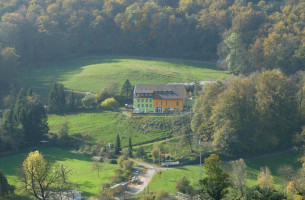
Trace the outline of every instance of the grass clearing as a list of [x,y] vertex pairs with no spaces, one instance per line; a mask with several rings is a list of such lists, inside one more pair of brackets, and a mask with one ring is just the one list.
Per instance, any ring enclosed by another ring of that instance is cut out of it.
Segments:
[[116,90],[119,90],[126,79],[130,80],[132,84],[162,84],[178,82],[185,82],[222,79],[228,76],[227,72],[218,69],[212,64],[208,64],[197,61],[189,61],[174,59],[139,58],[138,58],[118,57],[89,57],[85,58],[81,58],[54,64],[45,67],[22,71],[22,81],[24,86],[33,88],[33,90],[43,95],[48,94],[48,91],[51,84],[55,82],[59,82],[64,84],[65,88],[78,91],[99,92],[101,88],[117,86]]
[[[275,155],[260,157],[249,159],[245,159],[247,166],[248,178],[247,182],[249,187],[253,187],[254,186],[261,167],[268,166],[272,172],[276,188],[281,186],[282,180],[278,175],[277,170],[280,166],[285,164],[287,165],[291,165],[297,169],[302,166],[298,161],[300,154],[294,151],[290,151],[292,152],[287,152]],[[200,188],[198,183],[200,178],[200,168],[197,164],[197,166],[189,166],[178,168],[170,169],[162,172],[161,177],[157,174],[155,174],[152,180],[149,185],[149,191],[157,193],[162,190],[166,190],[170,193],[176,193],[175,187],[178,180],[184,176],[188,178],[190,182],[195,188]],[[228,167],[228,163],[224,163],[224,167],[226,168]],[[205,177],[205,171],[203,166],[203,177]],[[141,196],[145,193],[143,192],[136,196]]]
[[101,112],[81,113],[62,115],[49,115],[48,119],[48,123],[50,127],[50,132],[58,133],[62,125],[65,121],[69,122],[70,131],[69,132],[70,135],[80,134],[88,138],[88,141],[97,143],[102,139],[106,143],[104,144],[112,143],[114,144],[116,140],[116,135],[119,134],[121,138],[122,145],[127,146],[129,137],[131,134],[133,145],[141,144],[147,142],[165,138],[170,137],[169,131],[165,129],[158,129],[153,132],[145,133],[138,129],[131,127],[126,119],[127,115],[117,112],[112,112]]
[[[91,196],[97,193],[101,187],[101,184],[104,183],[109,182],[111,178],[114,174],[114,170],[118,168],[118,166],[113,164],[105,163],[101,163],[102,167],[99,179],[96,172],[91,172],[91,167],[92,161],[88,157],[73,153],[67,150],[51,147],[47,147],[38,149],[44,156],[46,160],[47,160],[53,164],[63,164],[70,167],[72,170],[72,174],[69,179],[69,180],[75,184],[75,189],[83,191],[83,196],[86,197]],[[27,156],[29,152],[25,152],[2,157],[0,157],[0,170],[3,170],[10,184],[17,186],[21,183],[17,181],[16,171],[22,164],[24,160]]]

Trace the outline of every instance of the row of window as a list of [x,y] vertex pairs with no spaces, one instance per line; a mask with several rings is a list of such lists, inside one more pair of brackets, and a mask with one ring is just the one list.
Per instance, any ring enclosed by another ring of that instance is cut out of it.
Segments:
[[[149,102],[147,101],[152,102],[152,99],[148,99],[150,100],[146,99],[145,102]],[[137,102],[140,102],[140,99],[137,99]],[[141,99],[141,102],[144,102],[144,99]]]
[[145,107],[143,106],[148,107],[152,107],[152,104],[148,104],[150,105],[146,104],[145,105],[143,104],[141,105],[139,104],[138,103],[138,107]]
[[[163,105],[163,101],[162,100],[160,105],[162,106]],[[179,104],[178,100],[176,103],[177,107]],[[165,103],[166,107],[168,105],[166,100]],[[156,102],[156,106],[158,106],[158,102]]]

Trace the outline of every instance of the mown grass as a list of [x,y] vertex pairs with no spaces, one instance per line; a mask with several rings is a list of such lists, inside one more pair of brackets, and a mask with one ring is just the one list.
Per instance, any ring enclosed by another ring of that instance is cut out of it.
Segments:
[[[47,161],[54,165],[58,164],[62,164],[72,169],[72,173],[69,178],[70,181],[75,184],[75,189],[82,191],[85,197],[91,196],[97,193],[101,188],[101,184],[104,183],[109,182],[111,178],[114,174],[114,170],[118,168],[117,165],[106,163],[101,163],[100,177],[97,177],[97,173],[91,171],[92,161],[88,157],[73,153],[67,150],[51,147],[47,147],[38,149],[44,156]],[[16,174],[19,167],[21,167],[24,160],[27,156],[29,152],[25,152],[2,157],[0,157],[0,170],[3,170],[10,184],[17,186],[22,183],[18,181]],[[17,193],[19,192],[17,187]]]
[[127,146],[128,142],[129,136],[131,136],[133,145],[141,144],[147,142],[165,138],[170,137],[170,133],[165,130],[157,130],[151,133],[145,133],[139,129],[134,128],[129,125],[126,119],[127,115],[117,112],[107,112],[80,113],[63,115],[49,115],[48,119],[48,123],[50,127],[50,132],[58,133],[63,123],[67,121],[69,125],[69,134],[71,135],[80,134],[86,138],[90,142],[98,143],[100,140],[104,140],[105,144],[111,143],[115,143],[117,134],[119,134],[121,138],[121,142],[123,146]]
[[[278,189],[282,183],[282,181],[277,172],[277,169],[282,165],[291,165],[296,168],[302,167],[298,160],[300,153],[294,152],[287,152],[276,155],[273,155],[255,158],[249,159],[244,159],[248,167],[247,169],[248,175],[247,183],[250,188],[254,186],[261,167],[268,166],[272,173],[274,180],[275,185]],[[193,186],[198,189],[199,187],[200,172],[200,168],[197,164],[197,166],[189,166],[167,170],[162,172],[161,177],[159,174],[155,174],[149,185],[149,191],[157,193],[162,190],[166,190],[170,193],[176,193],[175,187],[178,180],[184,176],[188,179]],[[225,169],[229,167],[227,161],[224,165]],[[203,177],[206,177],[204,166],[203,169]],[[144,192],[141,192],[138,196],[144,195]]]
[[130,80],[132,84],[161,84],[177,82],[186,82],[204,80],[212,80],[224,78],[228,76],[227,72],[216,69],[215,65],[194,61],[188,61],[173,59],[160,59],[117,57],[89,57],[87,58],[81,58],[29,70],[24,70],[22,73],[22,82],[24,86],[33,88],[37,92],[45,95],[49,89],[50,85],[55,82],[59,82],[64,84],[65,88],[81,91],[99,92],[101,88],[117,86],[119,90],[126,79]]

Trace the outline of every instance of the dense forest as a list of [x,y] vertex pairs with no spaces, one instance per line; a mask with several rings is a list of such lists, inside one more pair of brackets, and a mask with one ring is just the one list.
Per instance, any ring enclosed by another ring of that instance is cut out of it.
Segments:
[[278,68],[289,74],[305,68],[305,2],[301,0],[272,1],[242,0],[105,0],[33,0],[29,1],[21,0],[2,0],[0,4],[0,14],[1,18],[0,27],[1,59],[0,65],[1,75],[1,93],[7,93],[12,84],[18,82],[18,70],[34,63],[47,68],[49,62],[54,62],[79,56],[111,54],[172,57],[203,60],[218,60],[218,64],[236,74],[242,73],[247,74],[257,70]]
[[194,107],[195,113],[192,122],[192,130],[202,136],[206,141],[210,141],[217,150],[224,153],[243,154],[258,152],[263,152],[291,147],[293,143],[297,146],[304,141],[305,119],[304,106],[305,76],[304,72],[300,72],[291,76],[287,76],[278,70],[273,70],[260,73],[254,73],[246,77],[239,76],[224,82],[219,81],[214,83],[209,84],[204,88],[196,102]]

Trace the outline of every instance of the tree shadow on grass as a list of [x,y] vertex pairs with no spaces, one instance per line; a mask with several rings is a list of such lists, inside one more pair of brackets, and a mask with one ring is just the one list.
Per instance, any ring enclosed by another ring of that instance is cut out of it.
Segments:
[[56,162],[64,161],[69,160],[73,160],[86,161],[90,162],[91,161],[89,157],[82,155],[70,152],[69,150],[55,147],[43,147],[41,148],[36,148],[30,151],[23,152],[14,154],[8,156],[0,157],[0,170],[3,170],[6,176],[7,175],[12,176],[16,175],[18,168],[21,168],[23,162],[26,158],[30,152],[37,150],[41,152],[45,158],[50,164],[54,164]]
[[[76,188],[84,188],[84,187],[88,188],[92,188],[96,186],[97,185],[95,185],[92,183],[87,181],[83,181],[85,182],[79,183],[76,184]],[[92,192],[83,191],[82,195],[83,197],[87,197],[95,195],[96,194],[90,193]]]

